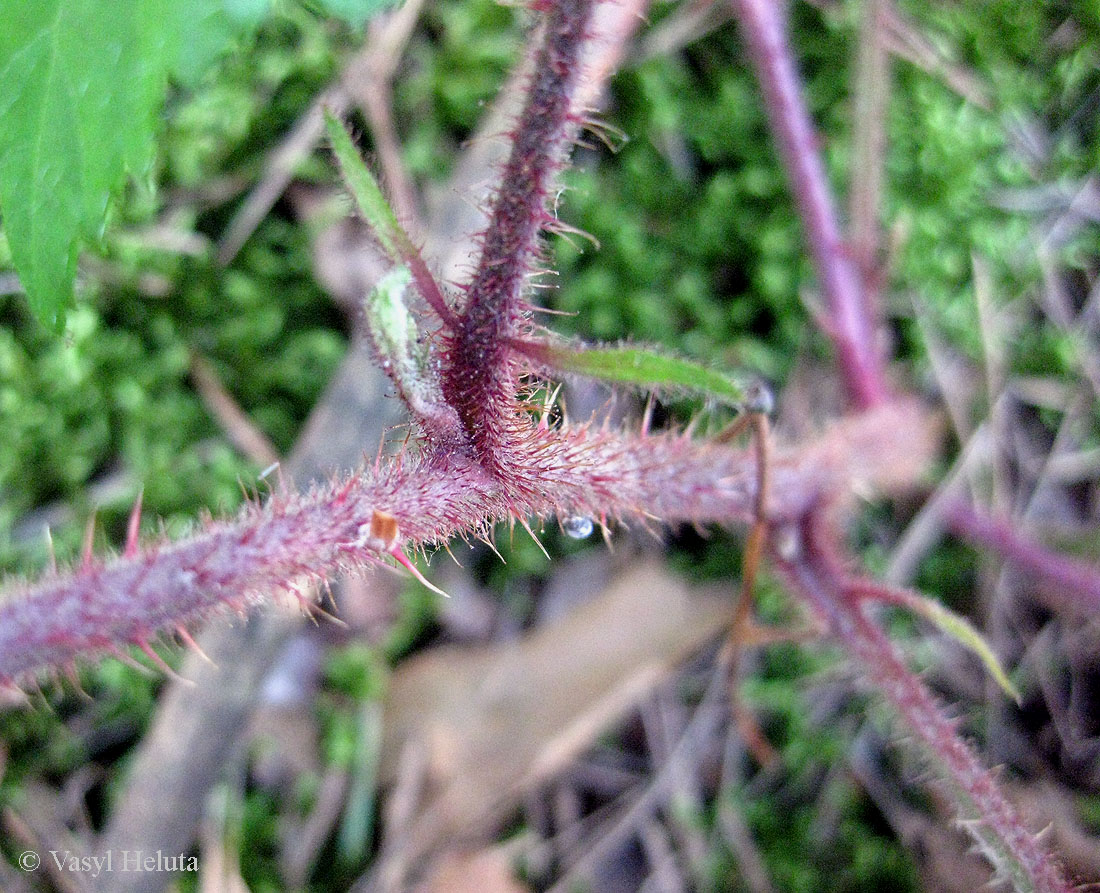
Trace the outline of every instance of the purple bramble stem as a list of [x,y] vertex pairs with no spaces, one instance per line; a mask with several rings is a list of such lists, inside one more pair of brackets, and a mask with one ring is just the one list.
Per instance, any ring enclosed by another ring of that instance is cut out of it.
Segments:
[[946,516],[947,524],[958,534],[975,545],[986,547],[1036,577],[1053,584],[1053,590],[1039,593],[1056,607],[1082,610],[1094,616],[1100,616],[1100,569],[1055,553],[1022,535],[1005,522],[982,514],[962,503],[956,503],[948,509]]
[[846,389],[854,406],[865,409],[887,400],[888,394],[882,355],[876,344],[874,314],[864,293],[856,266],[841,236],[835,205],[817,148],[816,136],[804,102],[781,14],[786,4],[772,0],[731,0],[761,89],[773,134],[786,169],[824,297],[827,314],[819,321],[834,344]]
[[845,649],[862,667],[861,675],[883,695],[940,770],[951,789],[960,821],[995,868],[997,879],[1012,881],[1014,889],[1061,893],[1071,890],[1054,860],[1040,844],[1037,835],[1027,828],[968,744],[960,737],[956,724],[946,717],[930,691],[905,665],[894,644],[862,611],[865,594],[876,585],[852,580],[835,553],[821,518],[811,511],[801,522],[796,533],[775,548],[777,565],[794,592],[802,597]]
[[[755,460],[750,453],[673,434],[642,436],[592,430],[584,426],[551,431],[532,424],[512,451],[519,464],[508,476],[490,474],[469,454],[448,444],[301,495],[275,495],[264,506],[248,506],[236,520],[213,523],[185,542],[154,544],[102,564],[92,560],[68,573],[52,574],[23,592],[11,592],[0,604],[0,684],[22,684],[46,668],[67,669],[76,659],[145,644],[159,634],[190,625],[226,610],[240,610],[277,592],[348,569],[378,564],[400,549],[406,552],[462,534],[485,535],[494,521],[552,515],[666,520],[670,522],[747,523],[753,518],[756,485]],[[773,472],[769,516],[781,519],[795,519],[828,495],[850,490],[854,477],[872,485],[891,486],[901,467],[919,465],[928,455],[911,454],[922,430],[910,407],[888,407],[838,424],[808,448],[779,452]]]
[[473,448],[489,469],[502,468],[517,407],[515,397],[520,366],[505,341],[521,334],[529,314],[521,296],[537,255],[539,232],[549,219],[545,206],[552,184],[576,133],[576,119],[572,107],[582,65],[580,57],[593,12],[594,0],[550,0],[545,17],[543,41],[535,59],[527,101],[514,129],[511,152],[503,168],[501,184],[495,196],[476,271],[466,290],[466,299],[456,331],[452,334],[444,377],[444,395],[460,416]]

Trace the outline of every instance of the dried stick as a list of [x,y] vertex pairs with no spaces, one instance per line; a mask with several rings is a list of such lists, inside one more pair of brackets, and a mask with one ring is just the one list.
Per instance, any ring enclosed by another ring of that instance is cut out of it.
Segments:
[[254,187],[234,215],[218,242],[216,258],[219,265],[228,266],[286,189],[299,165],[318,143],[324,134],[324,110],[339,117],[345,113],[352,103],[351,86],[362,82],[366,70],[368,79],[378,76],[388,80],[419,12],[423,0],[411,0],[400,9],[390,14],[381,26],[373,26],[370,43],[349,62],[339,82],[330,86],[316,97],[279,146],[270,154],[263,179]]
[[854,101],[853,142],[853,159],[850,175],[849,210],[853,253],[862,278],[868,315],[873,313],[879,285],[880,211],[886,144],[886,118],[890,89],[890,61],[885,44],[885,25],[884,8],[889,0],[864,0],[861,13]]
[[197,389],[210,413],[215,417],[232,443],[244,456],[266,468],[279,461],[279,454],[269,439],[251,420],[221,382],[210,363],[196,352],[191,360],[191,375]]

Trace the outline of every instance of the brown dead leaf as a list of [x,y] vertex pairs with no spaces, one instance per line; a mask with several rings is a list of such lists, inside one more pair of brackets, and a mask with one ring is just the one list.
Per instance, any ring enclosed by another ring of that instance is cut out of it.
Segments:
[[381,778],[393,781],[401,752],[410,744],[426,748],[425,793],[401,856],[410,863],[442,841],[475,840],[515,807],[523,793],[565,767],[652,690],[672,666],[716,636],[729,620],[731,605],[728,595],[693,593],[684,582],[653,562],[644,562],[618,578],[606,591],[576,610],[516,643],[475,648],[439,647],[399,667],[392,680],[385,715]]

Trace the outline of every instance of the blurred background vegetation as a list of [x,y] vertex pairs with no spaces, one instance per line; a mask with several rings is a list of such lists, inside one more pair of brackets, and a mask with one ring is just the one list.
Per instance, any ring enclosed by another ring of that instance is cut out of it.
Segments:
[[[278,0],[270,17],[197,85],[170,95],[155,171],[118,201],[101,247],[82,256],[78,305],[60,339],[32,320],[10,274],[0,301],[0,568],[9,576],[35,576],[48,560],[42,526],[49,523],[60,559],[73,560],[89,513],[98,511],[98,547],[121,543],[129,505],[143,488],[145,511],[175,535],[184,532],[203,509],[231,513],[260,469],[234,448],[194,387],[189,370],[198,354],[277,450],[285,453],[348,347],[352,324],[316,280],[311,252],[316,229],[286,197],[279,201],[226,268],[216,262],[216,245],[245,191],[263,174],[269,153],[362,43],[363,33],[320,16],[308,3]],[[551,318],[554,329],[591,338],[651,342],[722,368],[750,370],[783,387],[799,365],[820,363],[828,352],[805,307],[813,276],[734,24],[715,12],[696,38],[665,50],[648,38],[685,8],[658,1],[609,95],[602,118],[623,134],[613,149],[589,136],[566,177],[559,215],[600,242],[554,238],[547,249],[561,276],[544,300],[571,315]],[[988,269],[992,300],[1017,323],[1005,347],[1005,373],[1056,391],[1081,377],[1081,335],[1055,323],[1036,302],[1044,282],[1035,233],[1060,200],[1067,205],[1100,164],[1100,16],[1092,2],[898,2],[897,9],[985,100],[967,99],[945,74],[899,60],[890,96],[883,218],[891,245],[885,275],[887,321],[904,385],[935,397],[939,386],[927,345],[931,337],[978,376],[986,359],[972,259]],[[919,885],[912,855],[859,784],[842,770],[854,720],[822,722],[805,702],[805,679],[833,673],[835,654],[785,645],[768,651],[744,692],[783,758],[785,781],[724,792],[753,832],[777,890],[903,890]],[[420,187],[443,183],[480,116],[523,51],[527,13],[494,0],[429,0],[394,79],[394,115],[407,172]],[[82,674],[92,702],[63,687],[0,717],[6,757],[0,802],[19,806],[30,779],[60,781],[92,762],[100,773],[88,803],[98,822],[152,711],[159,682],[111,661]],[[830,174],[842,196],[851,177],[852,87],[859,3],[793,4],[793,37]],[[350,645],[333,652],[317,714],[329,761],[353,758],[359,702],[375,696],[379,651]],[[278,814],[302,807],[247,785],[230,819],[250,890],[283,890],[276,859]],[[499,544],[509,563],[477,558],[477,579],[526,624],[554,566],[520,540]],[[917,583],[966,611],[981,564],[972,551],[948,541],[921,563]],[[1097,227],[1083,225],[1052,245],[1059,277],[1078,305],[1096,298]],[[737,570],[736,540],[671,531],[673,564],[694,579],[721,578]],[[439,633],[432,601],[408,594],[384,655],[391,662]],[[869,562],[880,564],[908,515],[878,506],[860,524]],[[365,855],[315,870],[309,890],[341,890],[367,864]],[[318,150],[295,171],[297,184],[329,191],[337,182],[329,157]],[[1061,415],[1038,400],[1026,422],[1051,440]],[[735,890],[727,856],[716,852],[709,870],[713,890]],[[599,542],[576,544],[548,532],[555,557],[606,548]],[[763,614],[785,617],[783,594],[765,584]],[[1100,447],[1093,402],[1081,449]],[[1079,791],[1100,833],[1098,791]],[[818,833],[823,802],[837,819],[827,840]],[[859,715],[867,706],[859,700],[839,708],[841,717]],[[676,404],[667,411],[682,420],[699,407]],[[978,387],[967,412],[985,413]],[[713,824],[717,805],[691,820]]]

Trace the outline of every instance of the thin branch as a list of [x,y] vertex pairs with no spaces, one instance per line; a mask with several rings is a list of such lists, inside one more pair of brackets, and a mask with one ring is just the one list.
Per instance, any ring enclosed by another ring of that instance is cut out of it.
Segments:
[[350,105],[350,98],[341,84],[330,86],[317,96],[284,139],[270,154],[266,163],[264,177],[253,188],[234,214],[218,242],[216,258],[218,264],[223,267],[229,266],[247,241],[275,204],[293,178],[300,164],[312,151],[324,133],[324,112],[327,108],[334,115],[343,114]]
[[740,24],[745,43],[759,81],[771,127],[787,173],[825,301],[828,317],[818,320],[833,343],[844,382],[852,404],[863,409],[883,402],[889,393],[882,354],[877,343],[876,320],[866,300],[850,250],[842,238],[834,201],[818,151],[818,141],[806,108],[782,16],[785,5],[771,0],[731,0]]
[[907,668],[892,641],[861,611],[859,594],[850,585],[850,580],[821,519],[811,512],[776,550],[775,559],[786,580],[826,624],[851,657],[863,666],[861,675],[885,697],[947,782],[961,822],[996,870],[996,880],[1011,880],[1017,890],[1032,890],[1047,893],[1068,893],[1070,888],[1052,857],[1041,847],[1037,834],[1028,829],[977,757],[920,679]]
[[1048,589],[1043,589],[1036,593],[1058,608],[1068,608],[1100,617],[1100,568],[1055,553],[1019,532],[1006,522],[983,514],[961,502],[957,502],[946,510],[946,518],[949,525],[955,532],[972,543],[989,549],[1022,569],[1053,585]]
[[211,365],[204,357],[196,353],[191,358],[191,376],[205,405],[221,426],[229,439],[246,457],[264,467],[279,462],[279,454],[264,432],[254,424],[222,383]]
[[510,155],[503,168],[476,270],[468,286],[460,324],[450,340],[449,362],[444,374],[444,393],[461,418],[472,446],[489,468],[498,468],[507,451],[507,431],[516,410],[515,398],[520,365],[504,341],[525,333],[527,310],[521,298],[538,251],[538,238],[543,226],[551,220],[545,206],[553,183],[578,127],[573,106],[581,69],[581,51],[591,27],[594,0],[557,0],[547,11],[525,104],[514,131]]
[[854,97],[853,142],[853,160],[850,173],[850,200],[851,238],[854,256],[862,277],[868,314],[873,312],[871,301],[877,301],[880,240],[880,211],[886,147],[886,120],[890,90],[890,59],[885,44],[884,8],[889,0],[865,0],[862,4]]

